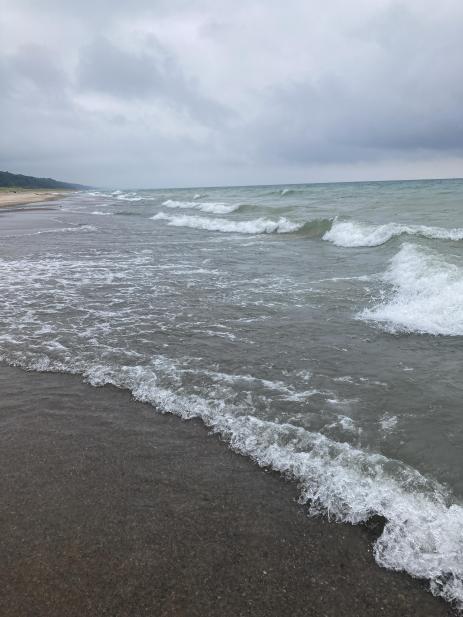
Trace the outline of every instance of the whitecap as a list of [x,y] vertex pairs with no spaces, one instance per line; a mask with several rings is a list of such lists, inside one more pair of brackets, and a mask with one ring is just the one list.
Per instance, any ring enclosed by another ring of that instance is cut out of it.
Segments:
[[126,201],[130,202],[134,202],[141,201],[143,198],[139,196],[130,195],[118,194],[116,198],[118,200]]
[[261,218],[250,220],[234,221],[217,218],[201,217],[187,215],[173,216],[162,212],[150,217],[154,220],[166,220],[170,226],[183,227],[228,233],[256,234],[273,233],[290,233],[296,231],[302,227],[302,225],[291,221],[285,217],[281,217],[277,220]]
[[384,300],[370,308],[365,309],[357,316],[361,319],[381,323],[386,330],[393,332],[411,332],[454,336],[463,335],[463,268],[442,258],[438,253],[422,249],[412,244],[405,244],[392,259],[389,267],[382,277],[384,282],[392,287],[390,291],[385,290]]
[[166,200],[162,205],[170,208],[189,209],[196,209],[206,213],[221,214],[227,214],[236,211],[241,205],[226,204],[221,202],[187,202],[171,200]]
[[403,234],[420,236],[433,239],[439,239],[457,241],[463,239],[463,229],[457,228],[449,229],[420,225],[409,225],[394,223],[390,223],[379,225],[374,225],[350,221],[341,221],[335,220],[332,225],[331,229],[326,232],[323,236],[323,240],[331,242],[337,246],[344,247],[372,247],[382,245],[394,237],[399,236]]

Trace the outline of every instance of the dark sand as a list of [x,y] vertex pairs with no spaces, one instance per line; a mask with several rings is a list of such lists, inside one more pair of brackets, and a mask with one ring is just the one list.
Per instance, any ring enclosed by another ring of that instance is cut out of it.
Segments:
[[363,616],[437,617],[451,614],[448,606],[425,591],[423,584],[404,575],[378,568],[371,553],[372,530],[307,518],[303,507],[296,504],[297,491],[295,485],[259,468],[231,451],[198,422],[183,422],[176,417],[158,414],[151,407],[133,402],[128,394],[110,387],[95,389],[70,376],[30,373],[0,365],[0,525],[0,615],[7,617],[166,616],[209,617]]

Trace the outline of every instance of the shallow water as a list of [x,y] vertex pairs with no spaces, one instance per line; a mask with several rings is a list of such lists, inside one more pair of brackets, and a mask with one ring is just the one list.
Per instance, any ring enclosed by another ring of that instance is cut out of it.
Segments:
[[0,214],[0,358],[26,368],[80,373],[93,385],[111,383],[131,390],[135,397],[152,403],[160,410],[202,419],[241,452],[302,480],[302,499],[310,500],[314,512],[323,511],[338,519],[359,522],[379,513],[389,521],[374,550],[380,564],[431,579],[431,590],[449,599],[463,600],[463,511],[461,381],[463,318],[463,180],[409,182],[111,192],[97,191],[74,194],[54,213]]

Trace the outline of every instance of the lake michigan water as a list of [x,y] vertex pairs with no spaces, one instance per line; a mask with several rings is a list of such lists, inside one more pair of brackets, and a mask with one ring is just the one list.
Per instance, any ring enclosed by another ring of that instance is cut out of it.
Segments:
[[[431,591],[450,601],[463,602],[463,180],[423,181],[127,191],[91,191],[76,193],[59,203],[59,211],[0,216],[0,360],[31,370],[75,373],[94,386],[111,384],[130,390],[136,399],[152,403],[157,410],[188,418],[199,417],[235,450],[300,481],[302,499],[314,514],[325,513],[335,520],[357,523],[379,514],[388,521],[373,550],[379,565],[429,579]],[[5,222],[25,216],[33,222],[28,226]]]

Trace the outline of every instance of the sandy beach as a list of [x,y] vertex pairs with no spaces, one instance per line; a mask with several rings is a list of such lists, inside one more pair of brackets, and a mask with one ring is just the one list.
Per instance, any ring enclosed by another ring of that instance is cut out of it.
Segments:
[[427,592],[421,581],[377,567],[370,547],[376,535],[373,529],[331,523],[323,518],[309,518],[305,509],[297,504],[297,486],[273,473],[260,470],[252,462],[231,452],[218,438],[209,436],[203,424],[157,413],[151,406],[134,402],[128,393],[111,387],[93,388],[69,375],[29,373],[0,364],[0,387],[2,394],[0,425],[1,505],[0,569],[2,585],[0,615],[7,617],[93,617],[100,614],[115,617],[143,616],[228,617],[342,616],[435,617],[451,615],[450,607]]
[[47,189],[8,189],[2,188],[0,191],[0,208],[18,206],[53,201],[67,196],[72,191],[59,190],[59,191]]

